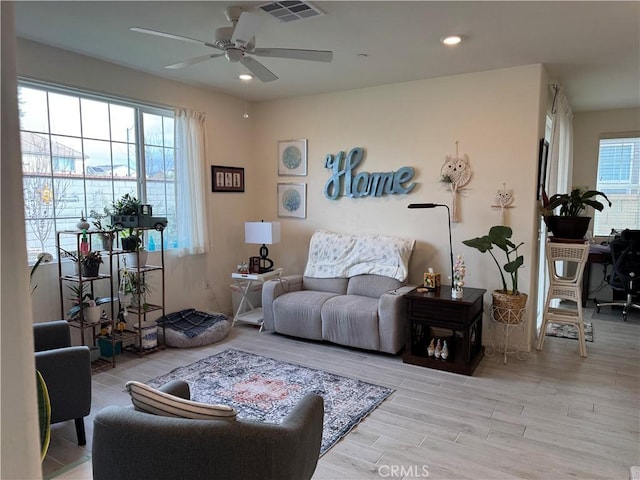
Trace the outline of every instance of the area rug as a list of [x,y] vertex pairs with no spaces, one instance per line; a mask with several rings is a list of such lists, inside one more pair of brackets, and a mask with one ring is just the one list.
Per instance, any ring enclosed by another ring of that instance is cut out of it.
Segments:
[[173,380],[180,379],[189,382],[192,400],[207,403],[219,403],[231,406],[238,411],[238,418],[274,423],[280,423],[306,393],[320,394],[324,400],[324,418],[323,435],[320,455],[322,455],[387,398],[394,390],[389,388],[342,376],[234,349],[229,349],[186,366],[177,368],[165,375],[149,380],[146,384],[157,388]]
[[[546,336],[550,336],[578,340],[578,332],[576,327],[569,325],[565,324],[561,324],[549,323],[546,330]],[[591,322],[584,322],[585,337],[585,341],[589,342],[593,342],[593,327]]]

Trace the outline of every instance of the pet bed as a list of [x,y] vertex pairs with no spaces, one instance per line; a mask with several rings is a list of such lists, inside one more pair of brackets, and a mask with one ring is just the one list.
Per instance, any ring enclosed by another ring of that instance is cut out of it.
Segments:
[[191,348],[215,343],[225,338],[231,329],[232,323],[228,317],[219,313],[211,313],[201,312],[194,309],[186,309],[180,311],[168,314],[158,320],[158,336],[161,341],[163,340],[163,332],[162,325],[165,324],[165,333],[164,344],[170,347],[181,348]]

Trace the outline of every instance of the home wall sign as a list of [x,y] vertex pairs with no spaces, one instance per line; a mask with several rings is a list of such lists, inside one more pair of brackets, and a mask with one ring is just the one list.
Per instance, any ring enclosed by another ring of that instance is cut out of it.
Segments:
[[331,200],[335,200],[341,195],[354,198],[368,196],[380,197],[389,194],[407,194],[413,190],[417,183],[411,181],[414,175],[414,169],[410,167],[402,167],[396,171],[382,172],[355,172],[356,168],[362,161],[364,157],[364,149],[360,147],[355,147],[346,156],[343,150],[334,155],[328,154],[325,161],[325,168],[331,169],[331,176],[324,186],[324,195]]

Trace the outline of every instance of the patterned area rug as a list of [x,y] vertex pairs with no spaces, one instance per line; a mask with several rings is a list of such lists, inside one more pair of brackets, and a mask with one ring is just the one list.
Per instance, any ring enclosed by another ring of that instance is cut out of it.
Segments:
[[239,418],[275,423],[280,423],[306,393],[315,393],[323,396],[325,413],[321,451],[322,455],[387,398],[394,390],[389,388],[286,362],[234,349],[229,349],[146,382],[149,386],[158,387],[172,380],[181,379],[189,383],[192,400],[208,403],[220,403],[235,407]]
[[[570,325],[549,323],[547,326],[546,335],[547,336],[566,338],[577,340],[578,338],[578,332],[576,328]],[[589,342],[593,342],[593,327],[591,322],[584,322],[585,337],[585,341]]]

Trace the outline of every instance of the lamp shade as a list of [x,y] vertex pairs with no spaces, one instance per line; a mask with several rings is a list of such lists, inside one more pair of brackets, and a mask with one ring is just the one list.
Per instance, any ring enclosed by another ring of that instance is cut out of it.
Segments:
[[262,244],[266,245],[275,244],[280,242],[280,222],[245,222],[245,243],[252,244]]

